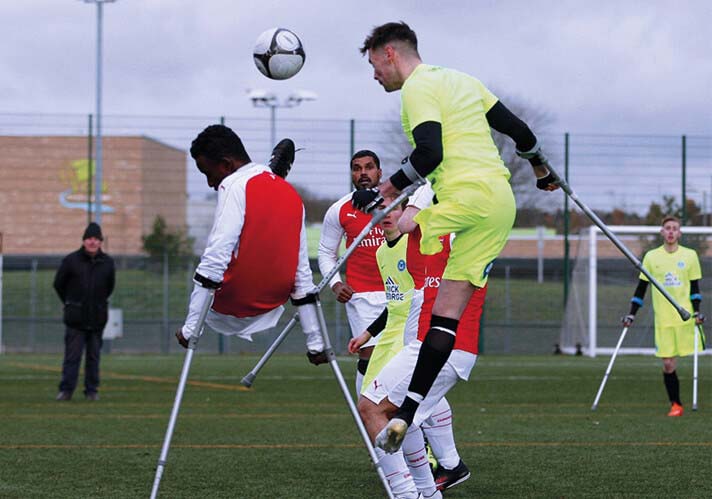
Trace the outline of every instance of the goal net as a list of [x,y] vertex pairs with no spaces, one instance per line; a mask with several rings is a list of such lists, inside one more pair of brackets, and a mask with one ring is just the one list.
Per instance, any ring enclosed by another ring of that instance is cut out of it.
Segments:
[[[597,226],[592,226],[581,231],[577,240],[572,243],[572,273],[560,338],[561,352],[571,354],[579,352],[592,357],[598,354],[612,354],[622,331],[621,317],[628,313],[631,299],[638,282],[639,272],[627,258],[608,239]],[[683,227],[680,243],[697,251],[702,269],[701,292],[703,296],[702,311],[709,310],[709,301],[712,297],[712,227]],[[655,350],[653,314],[651,298],[654,287],[650,285],[645,297],[645,304],[637,313],[635,322],[628,332],[619,354],[653,354]],[[642,261],[645,252],[662,244],[659,226],[608,226],[625,246]]]

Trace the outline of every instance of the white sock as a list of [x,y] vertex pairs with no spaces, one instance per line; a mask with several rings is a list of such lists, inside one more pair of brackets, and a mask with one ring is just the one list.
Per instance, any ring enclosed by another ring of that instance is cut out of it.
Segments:
[[423,422],[422,428],[430,446],[433,454],[437,460],[439,465],[447,469],[454,469],[459,463],[460,457],[455,444],[452,423],[452,413],[450,405],[444,397],[436,405],[432,412],[430,417]]
[[409,468],[418,491],[427,496],[431,495],[436,491],[436,487],[429,463],[422,431],[419,426],[411,426],[408,429],[401,448],[406,462]]
[[380,448],[374,448],[379,461],[379,463],[387,479],[392,492],[395,496],[404,495],[411,492],[417,495],[417,490],[413,479],[404,459],[402,450],[392,454],[388,454]]

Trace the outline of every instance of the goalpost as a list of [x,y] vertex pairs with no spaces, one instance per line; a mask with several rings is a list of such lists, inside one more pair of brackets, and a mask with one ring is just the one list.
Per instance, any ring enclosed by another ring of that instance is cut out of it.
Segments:
[[[572,354],[578,352],[593,357],[600,354],[612,354],[622,330],[621,317],[628,313],[632,296],[638,281],[639,272],[635,268],[605,236],[597,226],[591,226],[581,231],[572,251],[573,262],[571,279],[560,339],[561,352]],[[654,354],[654,329],[651,296],[654,290],[651,286],[646,294],[645,305],[638,311],[635,322],[628,332],[619,354]],[[712,227],[682,227],[681,245],[693,248],[698,252],[702,269],[701,292],[703,296],[702,310],[706,309],[704,300],[712,298]],[[642,262],[645,251],[661,245],[660,226],[607,226]],[[712,354],[709,350],[700,354]]]

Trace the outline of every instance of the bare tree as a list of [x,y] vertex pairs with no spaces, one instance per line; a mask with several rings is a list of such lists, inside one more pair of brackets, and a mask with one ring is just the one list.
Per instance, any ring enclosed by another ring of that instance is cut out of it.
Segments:
[[[518,157],[515,151],[515,145],[512,139],[507,136],[493,130],[492,135],[501,157],[511,174],[510,182],[516,198],[518,208],[545,208],[542,204],[546,199],[534,186],[535,180],[530,163]],[[499,100],[513,113],[526,123],[536,135],[541,136],[554,121],[550,113],[526,102],[519,98],[505,96]],[[556,159],[553,151],[544,144],[544,152],[552,162]]]

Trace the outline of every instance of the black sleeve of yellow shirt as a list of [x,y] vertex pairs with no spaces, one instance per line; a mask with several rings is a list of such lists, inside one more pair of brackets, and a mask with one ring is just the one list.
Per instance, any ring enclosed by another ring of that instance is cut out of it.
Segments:
[[487,120],[491,128],[508,136],[513,139],[519,151],[529,151],[535,147],[537,140],[535,136],[526,123],[525,123],[507,108],[498,100],[486,114]]
[[[413,138],[415,142],[415,148],[410,156],[410,162],[421,177],[424,177],[433,171],[441,162],[443,158],[442,129],[441,123],[433,121],[428,121],[417,125],[413,131]],[[390,180],[394,187],[401,190],[412,183],[401,169],[391,176]]]

